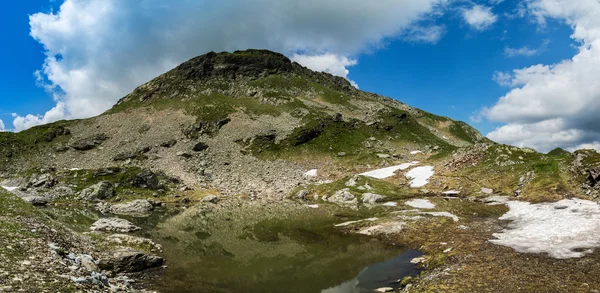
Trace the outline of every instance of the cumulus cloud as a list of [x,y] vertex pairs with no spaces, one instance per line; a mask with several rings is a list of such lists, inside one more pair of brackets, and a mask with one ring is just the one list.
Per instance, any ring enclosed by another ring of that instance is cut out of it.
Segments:
[[6,131],[5,125],[1,119],[0,120],[0,132]]
[[584,0],[575,2],[559,0],[531,0],[527,3],[529,12],[541,24],[545,24],[548,17],[565,21],[573,28],[574,32],[571,37],[581,44],[576,55],[570,59],[551,65],[537,65],[512,71],[510,78],[501,78],[514,88],[504,96],[492,107],[483,111],[488,119],[508,123],[487,134],[490,138],[500,142],[533,147],[541,151],[546,151],[558,147],[571,149],[589,145],[600,140],[600,84],[597,80],[600,75],[600,6],[596,0]]
[[315,71],[324,72],[330,73],[330,74],[346,78],[350,81],[352,85],[358,88],[358,85],[353,81],[348,79],[349,70],[348,71],[347,67],[356,65],[358,60],[348,58],[348,57],[327,53],[328,54],[314,55],[306,55],[294,54],[291,59],[296,62],[302,65]]
[[198,1],[176,0],[167,2],[158,0],[134,1],[102,0],[65,0],[57,12],[39,13],[30,16],[31,36],[45,47],[46,59],[39,73],[39,80],[52,94],[58,108],[43,115],[17,116],[14,122],[23,127],[36,123],[44,123],[59,118],[56,114],[62,110],[62,118],[81,118],[96,115],[110,108],[116,101],[139,85],[192,57],[211,51],[228,51],[251,48],[266,48],[290,55],[300,52],[309,56],[332,54],[342,57],[355,56],[361,52],[381,47],[385,38],[397,36],[444,5],[448,0],[383,0],[376,3],[362,0],[301,0]]
[[462,10],[462,14],[464,21],[474,29],[480,31],[486,30],[493,24],[497,21],[498,17],[492,12],[492,8],[481,5],[473,5],[471,8]]

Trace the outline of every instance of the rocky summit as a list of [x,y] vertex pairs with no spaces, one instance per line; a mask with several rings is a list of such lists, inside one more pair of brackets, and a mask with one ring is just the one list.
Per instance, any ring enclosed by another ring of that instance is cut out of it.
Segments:
[[[262,50],[208,53],[192,59],[138,87],[102,115],[87,119],[55,122],[16,133],[0,131],[0,204],[3,212],[0,217],[0,292],[132,292],[136,290],[158,290],[168,292],[172,267],[190,270],[180,274],[189,275],[194,269],[169,262],[186,262],[172,247],[184,244],[209,256],[226,251],[231,239],[204,247],[210,233],[192,230],[191,221],[218,221],[206,230],[228,223],[236,225],[238,217],[247,216],[246,205],[255,216],[274,213],[306,214],[335,207],[336,220],[349,220],[335,226],[339,233],[367,235],[401,247],[418,248],[425,256],[410,263],[423,273],[401,279],[392,286],[379,286],[380,292],[483,292],[517,292],[590,292],[600,289],[600,281],[585,276],[599,265],[583,261],[558,259],[509,244],[499,246],[489,241],[507,228],[499,218],[518,202],[532,203],[520,209],[541,210],[535,204],[575,197],[595,202],[600,190],[600,153],[586,149],[572,153],[559,148],[545,155],[530,149],[493,143],[467,124],[420,110],[396,100],[359,90],[343,78],[309,70],[278,53]],[[232,242],[262,239],[266,232],[238,224],[244,231]],[[81,219],[48,210],[71,207],[95,210]],[[600,259],[596,253],[549,254],[587,256],[589,260]],[[597,245],[583,241],[583,247],[569,247],[575,250],[593,250]],[[267,237],[266,244],[282,241],[277,234]],[[314,240],[316,236],[307,232],[302,239]],[[285,287],[271,292],[297,292]],[[529,286],[536,277],[546,281]],[[179,212],[163,212],[175,206]],[[358,213],[355,218],[344,215]]]

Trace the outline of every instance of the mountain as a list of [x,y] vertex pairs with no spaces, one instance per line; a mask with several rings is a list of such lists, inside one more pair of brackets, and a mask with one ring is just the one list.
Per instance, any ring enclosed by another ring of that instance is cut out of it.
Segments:
[[425,112],[393,99],[358,90],[343,78],[312,71],[290,60],[281,54],[263,50],[248,50],[229,53],[210,53],[194,58],[141,86],[123,98],[111,109],[98,117],[39,126],[19,133],[0,133],[1,154],[4,159],[0,169],[3,177],[12,177],[16,174],[30,174],[39,169],[64,170],[75,168],[90,170],[113,167],[150,169],[175,178],[190,187],[215,188],[226,194],[285,196],[293,187],[306,183],[304,174],[307,169],[317,169],[325,177],[334,180],[377,166],[417,160],[436,166],[437,175],[428,192],[440,192],[447,189],[460,189],[467,193],[477,192],[483,187],[526,197],[552,198],[574,193],[587,181],[580,177],[594,166],[573,166],[576,157],[564,152],[555,152],[545,155],[531,150],[496,144],[483,137],[479,132],[465,123]]
[[[597,208],[594,202],[567,200],[549,206],[521,203],[526,215],[547,217],[517,224],[533,224],[535,233],[518,233],[516,243],[497,233],[509,233],[519,225],[505,226],[501,219],[511,208],[503,204],[509,201],[547,202],[572,197],[596,199],[600,191],[600,154],[592,150],[567,151],[559,148],[547,154],[492,142],[466,123],[438,116],[383,96],[358,90],[343,78],[309,70],[279,54],[263,50],[210,53],[192,59],[137,88],[102,115],[86,119],[54,122],[17,133],[0,132],[0,262],[9,282],[0,291],[101,292],[126,292],[153,287],[169,292],[223,289],[243,279],[239,289],[278,281],[287,274],[264,273],[252,266],[235,266],[250,277],[240,279],[227,262],[240,258],[272,273],[271,258],[277,267],[290,268],[289,258],[270,253],[284,251],[315,267],[334,274],[353,270],[335,266],[362,262],[361,257],[377,257],[343,241],[342,247],[351,247],[341,260],[327,238],[356,233],[380,238],[397,247],[418,247],[425,257],[405,260],[407,266],[423,268],[421,276],[404,278],[395,290],[411,283],[411,292],[476,292],[483,288],[496,292],[547,292],[559,287],[565,293],[586,283],[584,290],[600,287],[600,283],[586,273],[600,263],[596,252],[589,261],[558,260],[521,252],[525,248],[571,256],[591,252],[596,243],[588,217]],[[565,222],[550,229],[534,226],[559,222],[550,209],[572,220],[580,216],[587,227],[573,236],[571,229],[580,222]],[[329,275],[317,270],[305,277],[319,280],[315,287],[335,286]],[[208,264],[212,279],[198,278],[197,267]],[[318,244],[318,256],[305,257],[307,244]],[[582,248],[580,239],[595,243]],[[277,284],[277,291],[290,289]],[[540,274],[550,281],[540,283]],[[352,238],[346,241],[370,242]]]

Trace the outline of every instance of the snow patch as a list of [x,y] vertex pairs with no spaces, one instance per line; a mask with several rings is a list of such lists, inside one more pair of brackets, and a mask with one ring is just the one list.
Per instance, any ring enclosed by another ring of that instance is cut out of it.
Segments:
[[406,205],[416,208],[421,209],[431,209],[435,208],[435,205],[428,200],[424,199],[415,199],[405,202]]
[[454,222],[458,222],[459,220],[458,216],[448,212],[420,212],[420,214],[424,214],[433,216],[438,217],[447,217],[452,218]]
[[381,205],[384,205],[382,206],[392,207],[396,207],[398,204],[395,202],[387,202]]
[[384,179],[389,177],[394,176],[395,172],[399,170],[404,170],[415,165],[419,164],[420,163],[415,161],[415,162],[400,164],[402,165],[393,166],[375,170],[359,174],[359,175],[379,179]]
[[317,204],[313,204],[311,205],[306,205],[307,207],[315,209],[319,208],[319,205]]
[[423,152],[421,151],[411,151],[410,154],[413,155],[420,154]]
[[10,192],[14,191],[15,190],[19,188],[17,187],[12,187],[4,186],[0,186],[1,187],[6,190]]
[[460,191],[454,190],[448,190],[450,191],[446,191],[441,194],[448,195],[453,195],[455,196],[460,194]]
[[434,175],[434,168],[431,166],[423,166],[414,168],[404,175],[410,180],[410,188],[416,188],[423,187],[429,183],[429,179]]
[[78,171],[82,169],[79,168],[72,168],[68,170],[72,171]]
[[316,169],[312,169],[303,174],[308,177],[316,177],[318,174],[318,170]]
[[521,253],[548,253],[550,257],[559,259],[578,258],[593,252],[593,249],[600,246],[600,205],[591,201],[575,199],[567,199],[552,203],[533,204],[513,201],[507,203],[510,210],[499,219],[512,221],[508,228],[499,233],[492,234],[496,238],[489,241],[495,244],[510,247]]

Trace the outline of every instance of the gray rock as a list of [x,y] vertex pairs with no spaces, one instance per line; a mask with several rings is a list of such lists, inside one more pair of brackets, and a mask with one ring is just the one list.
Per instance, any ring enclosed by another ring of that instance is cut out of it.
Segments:
[[333,195],[327,198],[328,202],[345,203],[355,203],[356,199],[354,195],[352,194],[348,188],[338,191]]
[[181,151],[180,151],[176,153],[177,156],[182,157],[187,159],[193,157],[193,155],[189,153]]
[[97,135],[77,140],[71,144],[71,147],[76,150],[83,151],[85,151],[93,149],[104,142],[107,138],[105,134],[99,134]]
[[297,192],[296,197],[297,198],[301,199],[305,199],[310,193],[310,191],[306,190],[299,190],[301,191]]
[[344,152],[340,152],[336,155],[339,157],[345,157],[346,155],[346,153]]
[[112,197],[116,194],[113,188],[113,184],[107,181],[102,181],[85,189],[81,191],[79,197],[84,200],[91,201],[104,200]]
[[199,152],[204,151],[204,150],[208,149],[209,146],[206,144],[202,142],[198,142],[193,148],[194,151]]
[[48,200],[46,198],[38,196],[26,196],[28,197],[23,197],[24,200],[35,206],[44,206],[48,204]]
[[377,154],[377,157],[380,158],[390,158],[391,156],[387,154]]
[[364,193],[362,196],[362,202],[364,203],[373,204],[382,200],[386,197],[378,194],[370,193]]
[[131,151],[127,151],[117,154],[113,159],[113,161],[124,161],[132,159],[138,158],[139,154],[138,152]]
[[162,246],[159,244],[157,244],[150,239],[123,234],[112,234],[104,239],[108,242],[123,245],[123,244],[130,245],[141,246],[145,245],[150,246],[155,248],[153,250],[162,251]]
[[204,202],[217,203],[218,201],[218,197],[214,195],[209,195],[205,197],[202,200],[202,202]]
[[28,184],[28,186],[37,188],[42,187],[51,187],[55,185],[56,184],[56,180],[52,175],[48,174],[42,174],[40,175],[33,175],[30,180]]
[[115,214],[126,215],[138,215],[142,216],[147,215],[154,209],[153,205],[147,200],[135,200],[128,203],[119,204],[113,205],[110,209],[111,212]]
[[360,177],[356,175],[354,176],[348,180],[345,184],[345,186],[352,187],[358,186],[357,185],[357,181],[359,178]]
[[163,186],[160,182],[158,176],[153,172],[149,170],[144,170],[137,175],[135,180],[134,185],[141,188],[145,188],[153,190],[158,190],[163,188]]
[[93,231],[113,232],[124,233],[128,233],[142,229],[130,222],[126,220],[118,218],[103,218],[93,223],[90,229]]
[[120,248],[113,252],[112,255],[102,258],[98,262],[98,267],[103,270],[109,270],[117,273],[122,272],[138,272],[147,269],[162,266],[164,262],[164,259],[158,256],[146,254],[146,253],[130,248]]
[[170,148],[177,144],[177,140],[173,139],[170,140],[162,143],[159,145],[166,148]]

